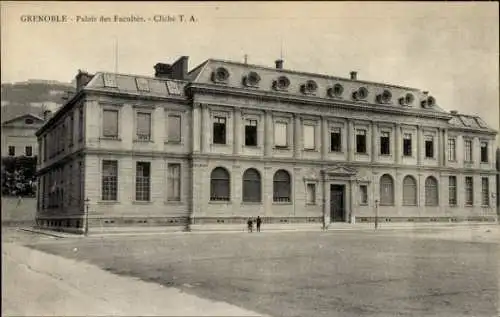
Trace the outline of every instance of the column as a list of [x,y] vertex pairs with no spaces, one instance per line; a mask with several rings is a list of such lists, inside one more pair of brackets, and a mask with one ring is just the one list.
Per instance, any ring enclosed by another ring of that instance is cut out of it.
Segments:
[[372,138],[371,145],[371,162],[376,162],[377,158],[377,125],[376,123],[372,121],[372,125],[371,140]]
[[354,123],[352,120],[348,120],[347,125],[347,148],[348,158],[347,156],[348,161],[354,161],[355,159],[355,153],[356,149],[355,142],[355,134]]
[[273,132],[273,126],[272,115],[271,111],[267,110],[265,111],[264,122],[264,156],[268,157],[272,156]]
[[206,104],[201,104],[202,115],[201,118],[201,152],[206,154],[209,150],[209,134],[210,136],[209,125],[210,119],[209,114],[209,110]]
[[400,124],[396,124],[395,129],[395,154],[395,163],[397,164],[401,164],[402,153],[401,149],[402,143],[401,130],[401,126]]
[[328,141],[328,126],[327,119],[323,116],[321,116],[321,158],[322,160],[326,160],[328,155],[329,142]]
[[242,121],[241,116],[241,109],[236,107],[234,108],[233,125],[233,153],[234,155],[238,155],[240,153],[241,149],[241,125]]
[[201,108],[199,103],[194,103],[193,108],[193,116],[192,143],[192,148],[193,152],[200,152],[201,144],[201,134],[202,136],[201,129]]
[[416,153],[417,157],[417,165],[421,165],[422,163],[422,127],[423,126],[419,125],[417,127],[417,149]]
[[302,145],[300,141],[301,131],[301,122],[300,117],[298,114],[294,114],[293,116],[294,130],[293,138],[294,146],[294,157],[296,158],[300,158],[301,156],[301,149]]

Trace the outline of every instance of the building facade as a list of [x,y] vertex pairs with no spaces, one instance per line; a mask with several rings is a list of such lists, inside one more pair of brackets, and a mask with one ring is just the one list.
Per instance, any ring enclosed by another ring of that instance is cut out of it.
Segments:
[[175,226],[211,224],[244,223],[247,218],[260,216],[268,223],[328,224],[332,222],[372,222],[377,217],[383,222],[452,221],[497,221],[495,132],[479,117],[444,111],[429,93],[417,89],[359,80],[355,72],[345,78],[285,70],[280,59],[274,68],[210,59],[188,72],[187,57],[182,57],[173,64],[156,64],[154,77],[105,73],[77,74],[77,92],[37,133],[41,153],[39,163],[39,189],[37,220],[39,226],[82,231],[88,222],[89,228],[146,225]]
[[16,117],[2,123],[2,135],[1,139],[2,145],[2,157],[11,156],[11,157],[20,156],[35,157],[38,152],[38,145],[37,138],[35,134],[38,129],[42,126],[44,122],[42,118],[32,114],[28,114]]

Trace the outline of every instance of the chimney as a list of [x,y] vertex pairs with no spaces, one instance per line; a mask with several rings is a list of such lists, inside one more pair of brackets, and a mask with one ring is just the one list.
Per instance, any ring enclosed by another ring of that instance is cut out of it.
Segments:
[[52,114],[52,111],[50,110],[46,110],[44,111],[43,112],[43,117],[44,121],[48,121],[50,118]]
[[350,74],[350,79],[353,80],[357,80],[357,72],[355,71],[351,71]]
[[428,96],[428,93],[430,92],[426,91],[423,91],[424,96]]
[[178,60],[173,63],[171,67],[172,78],[174,79],[183,80],[187,78],[188,70],[188,61],[189,57],[187,56],[181,56]]
[[93,76],[93,75],[81,70],[79,70],[78,73],[75,78],[76,80],[76,92],[78,92],[82,89],[92,80]]
[[283,62],[285,62],[281,59],[279,59],[275,61],[276,69],[283,69]]
[[458,111],[456,110],[452,110],[449,112],[453,115],[457,115],[458,113]]
[[154,66],[155,72],[155,77],[160,78],[171,78],[172,72],[171,65],[169,64],[162,63],[158,63]]

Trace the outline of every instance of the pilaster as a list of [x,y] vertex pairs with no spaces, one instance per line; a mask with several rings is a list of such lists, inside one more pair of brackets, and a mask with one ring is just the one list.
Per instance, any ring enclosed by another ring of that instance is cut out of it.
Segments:
[[347,145],[348,161],[354,161],[355,159],[355,153],[356,149],[355,142],[355,136],[354,123],[352,120],[348,120],[347,125]]
[[299,115],[294,113],[293,117],[294,129],[293,137],[294,147],[294,156],[297,160],[301,158],[301,154],[302,144],[300,134],[301,136],[301,120]]
[[329,145],[328,138],[328,126],[326,118],[323,116],[321,116],[321,144],[320,142],[321,150],[321,157],[323,161],[327,158]]
[[270,110],[266,110],[265,113],[264,119],[264,123],[265,127],[264,128],[264,156],[267,157],[271,157],[272,153],[272,146],[274,134],[273,133],[273,128],[272,113]]
[[192,133],[193,137],[192,146],[192,151],[195,153],[199,153],[201,149],[201,136],[203,135],[201,132],[201,114],[202,116],[201,109],[201,105],[198,103],[194,103],[193,106],[193,126]]
[[241,151],[241,133],[241,126],[242,122],[241,117],[241,109],[236,107],[234,108],[233,125],[233,153],[234,155],[238,155]]
[[209,137],[211,133],[209,130],[210,128],[210,124],[209,126],[210,121],[209,110],[206,104],[201,104],[201,110],[202,114],[201,119],[201,152],[203,153],[207,153],[209,149]]
[[372,141],[371,142],[371,160],[372,162],[376,162],[378,156],[377,153],[377,123],[372,121],[371,128],[372,126],[371,137]]
[[417,157],[417,164],[418,166],[422,165],[422,153],[423,149],[422,140],[422,127],[423,126],[419,125],[417,127],[417,149],[416,153]]
[[[442,166],[447,166],[448,164],[448,159],[447,155],[448,151],[448,133],[447,129],[443,129],[443,144],[442,148],[443,164]],[[457,147],[457,145],[455,142],[455,147]],[[456,149],[455,150],[456,152]]]
[[396,124],[395,127],[395,143],[394,141],[395,147],[395,160],[396,164],[401,164],[402,154],[402,150],[401,152],[402,145],[401,126],[400,124]]

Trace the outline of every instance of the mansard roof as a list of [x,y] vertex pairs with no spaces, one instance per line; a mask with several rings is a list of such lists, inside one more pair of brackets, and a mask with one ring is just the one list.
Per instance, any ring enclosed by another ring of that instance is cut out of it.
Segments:
[[453,117],[448,121],[450,128],[456,128],[462,130],[479,130],[491,132],[497,132],[487,124],[483,119],[478,116],[461,114],[455,112],[451,114]]

